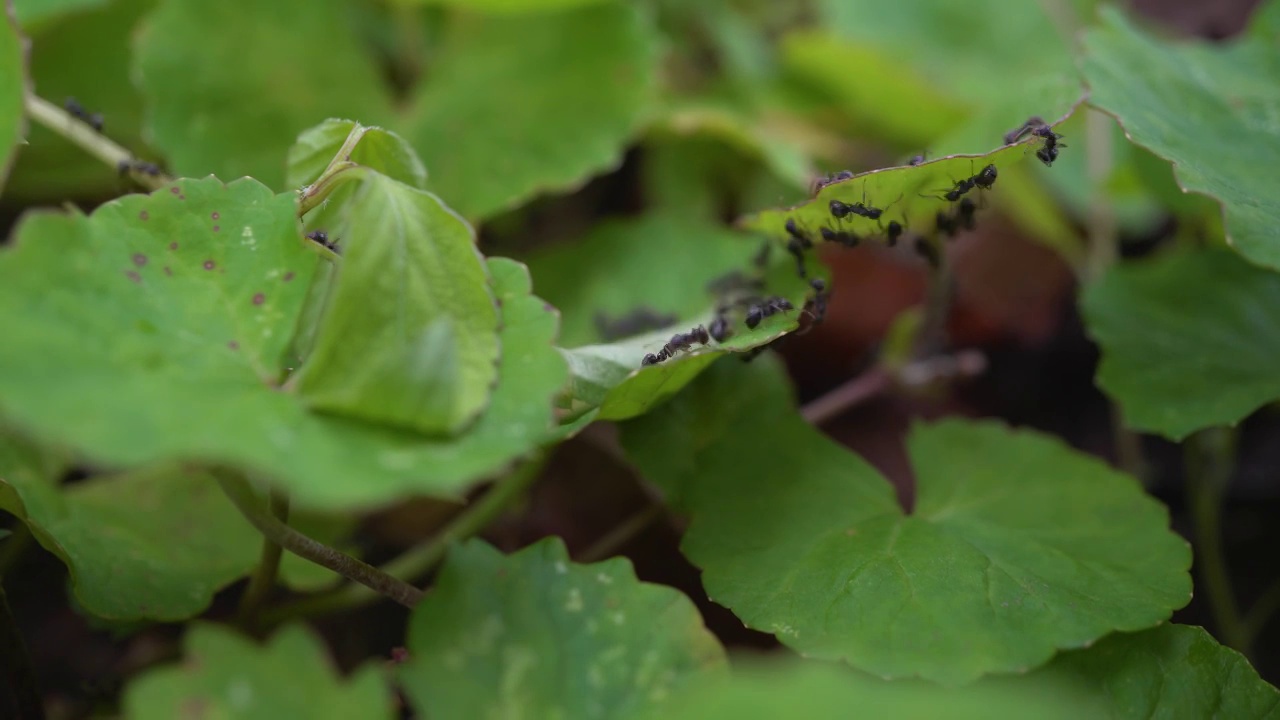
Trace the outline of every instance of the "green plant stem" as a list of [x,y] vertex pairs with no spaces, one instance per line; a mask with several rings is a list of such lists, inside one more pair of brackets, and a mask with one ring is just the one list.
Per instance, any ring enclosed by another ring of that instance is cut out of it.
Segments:
[[928,287],[919,331],[914,346],[913,356],[918,359],[938,354],[948,343],[947,330],[953,285],[951,267],[945,243],[936,237],[931,241],[937,244],[938,263],[931,267]]
[[1193,527],[1198,573],[1203,583],[1207,600],[1221,639],[1227,645],[1247,655],[1249,642],[1247,630],[1241,618],[1227,569],[1221,533],[1221,517],[1223,498],[1235,465],[1236,439],[1234,429],[1211,428],[1200,432],[1187,441],[1185,446],[1187,491]]
[[0,671],[2,675],[3,689],[0,698],[0,715],[18,720],[43,720],[45,714],[26,646],[11,611],[3,585],[0,582]]
[[414,607],[423,597],[422,591],[376,568],[300,533],[279,520],[259,502],[248,482],[243,477],[218,468],[213,473],[223,491],[242,513],[268,540],[301,557],[329,569],[367,588],[374,594],[387,597],[408,608]]
[[[448,548],[455,542],[475,535],[490,524],[523,495],[538,477],[548,457],[543,452],[538,458],[519,467],[455,517],[429,542],[410,550],[379,568],[378,572],[401,581],[415,579],[427,574],[444,556]],[[362,585],[347,584],[332,591],[307,597],[266,610],[263,614],[263,622],[270,626],[288,619],[313,616],[355,608],[377,599],[377,595]]]
[[[257,612],[275,586],[278,575],[283,550],[282,546],[264,536],[261,556],[242,597],[239,609],[239,620],[243,628],[251,629]],[[289,514],[289,499],[283,492],[273,491],[269,495],[268,510],[272,516],[282,523],[287,525]]]
[[[134,160],[131,152],[64,110],[28,91],[24,97],[25,111],[31,119],[78,146],[89,154],[99,159],[114,170]],[[171,182],[172,178],[163,174],[153,176],[130,169],[129,173],[134,181],[150,190],[155,190]]]
[[1258,634],[1280,608],[1280,581],[1276,581],[1262,594],[1244,616],[1242,623],[1244,636],[1247,644],[1251,647]]
[[635,513],[600,538],[579,555],[578,562],[587,563],[599,561],[609,557],[617,550],[645,529],[664,512],[664,507],[659,503],[651,503]]

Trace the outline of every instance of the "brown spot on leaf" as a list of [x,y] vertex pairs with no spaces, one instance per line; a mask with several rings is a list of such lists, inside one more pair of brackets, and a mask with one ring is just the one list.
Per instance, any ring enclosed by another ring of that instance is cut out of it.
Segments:
[[211,219],[214,220],[219,220],[220,218],[220,213],[216,211],[215,211],[211,213]]
[[232,340],[227,343],[227,347],[232,350],[235,351],[239,349],[239,342]]
[[165,266],[164,265],[163,270],[166,276],[172,276],[172,272],[169,266]]
[[178,197],[179,200],[186,200],[185,195],[180,194]]
[[149,219],[149,211],[144,210],[139,213],[139,220],[145,221]]
[[204,270],[212,270],[216,267],[216,263],[211,259],[204,261],[203,266]]
[[140,253],[136,253],[132,255],[132,260],[134,264],[138,267],[142,267],[146,265],[148,261],[147,255]]
[[260,292],[254,294],[252,298],[252,303],[255,305],[262,305],[265,301],[265,297],[264,293]]
[[170,188],[170,192],[173,194],[177,195],[181,192],[179,188],[176,186],[174,186]]
[[171,242],[169,245],[169,249],[172,250],[177,250],[179,246],[180,245],[176,242]]
[[284,274],[282,278],[284,282],[290,282],[294,277],[294,273],[291,271],[289,271]]
[[220,226],[215,224],[212,228],[213,232],[219,232],[220,230]]
[[131,281],[135,283],[140,284],[142,280],[141,276],[135,271],[130,270],[125,273],[126,277]]

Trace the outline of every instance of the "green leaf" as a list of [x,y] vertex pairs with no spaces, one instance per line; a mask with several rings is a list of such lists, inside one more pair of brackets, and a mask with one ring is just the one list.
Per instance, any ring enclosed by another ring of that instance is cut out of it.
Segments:
[[[860,237],[883,236],[890,220],[900,222],[908,232],[904,239],[919,234],[930,235],[934,230],[938,213],[956,214],[956,203],[947,201],[943,195],[959,181],[976,175],[988,165],[996,166],[997,176],[991,191],[973,187],[965,196],[982,206],[986,194],[999,193],[1003,185],[1000,176],[1032,156],[1026,151],[1038,146],[1039,138],[1031,137],[1014,145],[1004,146],[983,155],[962,155],[939,158],[919,165],[895,167],[872,171],[826,185],[810,200],[789,208],[766,210],[742,219],[739,224],[745,229],[775,238],[783,245],[789,238],[784,225],[791,219],[815,244],[823,242],[819,232],[823,227],[851,232]],[[874,220],[851,214],[838,222],[830,212],[833,200],[848,204],[862,203],[883,211],[880,218]],[[982,212],[979,208],[977,218],[981,222]]]
[[1055,678],[1030,680],[1020,677],[1018,683],[984,684],[961,688],[948,688],[917,680],[886,681],[828,663],[791,659],[779,662],[743,662],[728,682],[704,683],[686,690],[658,712],[641,716],[677,720],[775,720],[779,718],[874,718],[878,720],[988,720],[992,718],[1035,718],[1045,720],[1099,717],[1103,708],[1069,684]]
[[406,0],[421,4],[446,6],[495,15],[508,13],[517,14],[556,11],[609,2],[614,0]]
[[993,424],[947,421],[914,427],[906,441],[916,480],[915,507],[905,515],[889,485],[873,468],[808,425],[792,409],[792,398],[779,364],[767,360],[751,366],[722,363],[662,411],[624,426],[623,445],[646,476],[674,490],[693,518],[681,547],[702,570],[708,597],[734,611],[748,626],[776,633],[782,642],[814,658],[843,659],[858,668],[886,677],[918,676],[947,683],[962,683],[987,673],[1023,671],[1047,661],[1056,650],[1086,645],[1111,631],[1150,628],[1189,600],[1189,546],[1169,530],[1167,512],[1130,479],[1050,438]]
[[[104,131],[115,141],[145,157],[150,156],[141,138],[142,98],[129,80],[130,36],[140,16],[155,4],[153,0],[114,0],[110,4],[63,18],[31,32],[30,68],[32,83],[42,98],[59,105],[68,97],[75,97],[88,111],[104,115]],[[120,193],[122,184],[117,172],[66,139],[37,123],[31,125],[27,146],[21,150],[5,193],[7,199],[33,205],[50,198],[60,202],[68,197],[99,198]]]
[[1134,142],[1175,163],[1179,183],[1185,190],[1203,193],[1217,199],[1223,207],[1228,242],[1252,262],[1280,269],[1280,244],[1273,238],[1280,221],[1280,183],[1270,169],[1280,163],[1280,131],[1270,119],[1280,112],[1280,89],[1272,80],[1280,70],[1280,54],[1274,42],[1252,37],[1228,45],[1162,42],[1136,29],[1117,9],[1103,7],[1101,26],[1086,33],[1083,69],[1091,89],[1091,103],[1116,116]]
[[570,189],[620,161],[623,148],[645,118],[656,89],[657,40],[644,12],[628,3],[612,2],[547,14],[513,17],[457,16],[447,31],[403,132],[417,147],[432,172],[431,188],[467,218],[483,218],[517,205],[539,193]]
[[147,671],[127,687],[122,700],[126,716],[138,720],[171,720],[178,717],[233,718],[240,720],[277,720],[281,718],[307,718],[311,720],[395,717],[393,698],[378,668],[367,665],[345,680],[338,676],[319,638],[302,626],[289,626],[277,632],[265,645],[259,646],[218,625],[199,623],[191,625],[185,639],[185,660],[180,664]]
[[24,40],[20,34],[10,6],[6,2],[3,21],[0,25],[0,189],[7,178],[18,146],[26,137],[26,119],[24,109],[24,94],[28,85]]
[[275,188],[284,181],[285,152],[301,131],[328,117],[358,117],[376,122],[391,116],[391,104],[372,59],[349,30],[344,3],[339,0],[284,0],[269,3],[174,0],[162,3],[145,21],[137,46],[135,73],[150,105],[146,124],[157,146],[169,156],[175,174],[199,177],[212,173],[222,177],[252,176]]
[[132,195],[101,206],[89,218],[36,213],[22,223],[13,246],[0,251],[0,331],[9,352],[0,353],[0,413],[37,437],[73,447],[100,464],[126,466],[177,458],[227,464],[261,475],[290,491],[299,507],[342,508],[388,502],[409,494],[457,495],[471,481],[497,471],[554,436],[552,399],[566,381],[565,363],[552,345],[556,330],[556,312],[532,295],[524,267],[507,260],[490,260],[489,270],[502,310],[500,375],[488,410],[467,435],[455,441],[435,441],[346,419],[309,413],[300,398],[276,388],[283,354],[316,263],[315,244],[299,238],[292,193],[276,196],[251,179],[227,185],[210,179],[182,181],[150,196]]
[[1203,628],[1180,625],[1163,625],[1143,632],[1112,634],[1090,648],[1064,653],[1035,675],[1057,677],[1079,681],[1111,706],[1110,717],[1136,720],[1150,718],[1273,718],[1280,717],[1280,691],[1264,681],[1241,654],[1218,644]]
[[14,13],[19,24],[24,28],[31,28],[48,21],[79,11],[100,7],[107,4],[108,0],[14,0]]
[[454,433],[473,421],[487,405],[497,374],[499,316],[483,259],[476,247],[472,229],[435,196],[369,170],[363,177],[335,233],[345,239],[342,263],[312,350],[294,382],[303,397],[312,407],[427,434]]
[[1159,433],[1176,440],[1204,427],[1233,424],[1265,404],[1280,397],[1280,377],[1275,370],[1275,358],[1280,355],[1280,322],[1266,309],[1280,306],[1280,275],[1252,265],[1225,250],[1177,251],[1153,260],[1119,264],[1085,291],[1082,303],[1089,330],[1103,349],[1098,374],[1098,384],[1121,405],[1126,425],[1135,429]]
[[629,562],[621,558],[590,565],[572,564],[559,538],[549,538],[507,557],[479,540],[453,547],[432,591],[413,612],[407,642],[413,657],[400,674],[409,698],[424,716],[447,718],[482,717],[536,717],[581,718],[621,717],[662,703],[674,691],[718,678],[725,668],[725,653],[687,596],[672,588],[639,582]]
[[100,477],[59,490],[55,477],[22,465],[13,445],[0,439],[0,508],[24,520],[42,546],[59,557],[67,566],[77,600],[90,614],[116,620],[154,619],[173,622],[198,615],[207,609],[214,594],[247,573],[257,560],[262,539],[227,500],[209,475],[160,467],[114,477]]
[[330,119],[303,132],[289,149],[285,182],[288,187],[300,187],[314,182],[340,150],[351,131],[359,126],[363,133],[349,157],[350,160],[412,187],[422,189],[426,187],[427,171],[411,146],[396,133],[377,127],[364,127],[353,121]]

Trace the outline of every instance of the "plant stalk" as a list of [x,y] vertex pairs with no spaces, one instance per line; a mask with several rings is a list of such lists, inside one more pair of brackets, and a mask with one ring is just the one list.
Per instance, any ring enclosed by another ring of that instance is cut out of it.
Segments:
[[1199,432],[1188,440],[1185,446],[1187,490],[1194,535],[1194,547],[1199,575],[1203,583],[1208,604],[1223,643],[1246,655],[1249,649],[1249,636],[1238,607],[1226,563],[1221,531],[1221,516],[1224,496],[1235,467],[1236,435],[1232,428],[1211,428]]
[[31,119],[71,142],[112,168],[119,170],[129,164],[127,172],[135,182],[149,190],[156,190],[171,182],[172,178],[164,174],[152,175],[136,171],[131,165],[134,155],[127,149],[111,140],[81,120],[61,108],[28,91],[24,97],[25,111]]
[[[542,453],[536,459],[526,463],[498,482],[487,492],[455,517],[430,541],[410,550],[379,568],[378,572],[401,581],[415,579],[425,575],[441,561],[449,547],[455,542],[475,535],[484,529],[520,498],[539,476],[549,455]],[[292,618],[320,615],[359,607],[377,599],[377,595],[364,585],[348,584],[328,592],[314,595],[267,610],[263,613],[263,623],[270,626]]]
[[242,513],[268,540],[297,555],[329,569],[365,587],[374,594],[387,597],[408,608],[413,608],[423,597],[422,591],[376,568],[300,533],[281,521],[260,504],[248,482],[241,476],[222,469],[215,469],[213,473],[223,491]]
[[633,514],[599,539],[580,554],[576,561],[583,563],[594,562],[608,558],[617,550],[643,531],[657,518],[661,516],[665,508],[661,503],[651,503]]
[[[239,607],[239,621],[242,627],[251,630],[257,612],[276,585],[283,549],[281,545],[264,536],[260,560],[250,578]],[[279,491],[272,491],[269,495],[268,512],[282,524],[287,524],[289,515],[289,500],[287,495]]]
[[45,715],[30,658],[15,619],[12,614],[3,585],[0,582],[0,676],[3,687],[0,691],[0,715],[17,720],[44,720]]

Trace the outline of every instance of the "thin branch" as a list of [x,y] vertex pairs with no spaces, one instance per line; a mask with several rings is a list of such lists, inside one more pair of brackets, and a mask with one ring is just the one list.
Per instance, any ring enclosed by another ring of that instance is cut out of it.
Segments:
[[877,366],[846,382],[801,408],[801,415],[809,424],[822,425],[831,420],[887,391],[896,384],[912,388],[918,388],[942,381],[979,375],[986,370],[986,357],[976,350],[965,350],[951,355],[938,355],[910,363],[895,372],[889,368]]
[[[276,585],[283,548],[264,536],[260,559],[252,575],[241,599],[239,610],[239,623],[247,629],[252,628],[257,612]],[[287,495],[278,491],[272,491],[269,496],[269,513],[283,524],[287,524],[289,516],[289,500]]]
[[1248,634],[1239,612],[1226,563],[1221,531],[1222,500],[1234,470],[1236,449],[1235,430],[1227,428],[1210,428],[1197,433],[1186,442],[1186,482],[1194,534],[1194,546],[1198,572],[1203,582],[1209,606],[1221,639],[1227,645],[1247,655],[1249,650]]
[[377,595],[385,596],[408,608],[414,607],[423,597],[422,591],[376,568],[300,533],[282,522],[261,505],[247,482],[241,477],[220,469],[213,473],[224,492],[246,518],[268,539],[288,551],[329,569],[367,588]]
[[126,168],[133,180],[150,190],[160,189],[173,179],[162,173],[153,175],[137,171],[133,166],[134,156],[129,150],[111,140],[80,119],[73,116],[60,107],[49,102],[28,91],[24,98],[26,114],[33,120],[76,145],[89,154],[97,158],[113,169]]
[[638,511],[600,538],[578,556],[577,561],[583,563],[595,562],[610,557],[616,550],[624,545],[648,527],[654,520],[662,515],[665,509],[663,505],[656,503],[651,503]]
[[0,683],[4,684],[0,692],[0,714],[19,720],[42,720],[46,717],[26,646],[10,609],[4,589],[0,583]]
[[1242,622],[1244,635],[1247,645],[1251,647],[1258,634],[1280,608],[1280,581],[1274,581],[1245,614]]
[[[422,577],[438,564],[453,543],[477,534],[491,523],[520,498],[539,476],[548,456],[544,453],[534,460],[523,465],[497,483],[486,493],[454,518],[429,542],[408,551],[381,567],[377,572],[402,581]],[[378,595],[361,585],[347,584],[332,591],[311,596],[267,610],[263,614],[263,624],[272,625],[288,619],[329,613],[358,607],[378,599]]]
[[949,318],[953,285],[951,262],[949,255],[942,243],[936,237],[931,241],[937,243],[937,263],[931,265],[928,288],[920,328],[916,338],[914,353],[915,358],[925,358],[941,352],[947,345],[947,322]]

